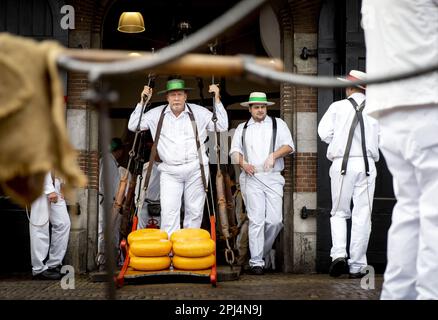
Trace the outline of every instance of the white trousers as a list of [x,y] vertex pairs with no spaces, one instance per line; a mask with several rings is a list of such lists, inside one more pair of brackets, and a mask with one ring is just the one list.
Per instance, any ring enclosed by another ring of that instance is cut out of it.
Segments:
[[[105,230],[105,218],[104,214],[105,212],[104,208],[104,204],[99,202],[98,227],[98,252],[96,260],[97,265],[102,265],[106,263],[105,248],[105,236],[104,238]],[[112,222],[113,245],[116,256],[119,249],[120,235],[120,227],[122,215],[112,209],[112,207],[114,200],[111,200],[111,205],[110,218]],[[100,202],[102,201],[102,197],[100,195],[99,198]]]
[[[147,227],[148,225],[155,224],[160,227],[161,216],[150,216],[149,213],[146,198],[150,200],[160,200],[160,173],[157,168],[157,164],[155,162],[151,174],[146,194],[144,191],[144,185],[147,172],[148,163],[144,165],[143,174],[143,178],[141,187],[140,200],[139,205],[141,206],[141,210],[138,213],[138,222],[137,229],[142,229]],[[137,198],[137,192],[138,188],[136,188],[135,200]],[[137,181],[137,186],[139,185],[139,181]]]
[[[49,204],[47,196],[44,194],[33,202],[31,206],[30,222],[29,226],[32,270],[34,276],[48,269],[61,265],[67,249],[69,237],[70,225],[70,220],[65,201],[58,196],[58,202]],[[49,230],[49,225],[49,221],[52,227],[50,237]],[[49,253],[48,261],[44,262]]]
[[284,177],[280,173],[256,174],[256,177],[251,177],[243,172],[240,176],[240,185],[248,216],[249,222],[249,228],[248,232],[250,253],[251,255],[249,262],[250,267],[259,266],[264,267],[265,265],[263,258],[268,255],[278,234],[283,227],[282,219],[283,199],[283,188],[285,181]]
[[[367,259],[366,255],[371,229],[371,216],[373,199],[375,187],[376,171],[374,160],[368,157],[369,162],[370,176],[366,177],[364,161],[362,157],[351,157],[348,162],[346,175],[342,176],[340,173],[342,164],[342,158],[335,158],[329,172],[331,180],[332,205],[331,218],[330,218],[332,242],[331,255],[332,260],[342,257],[347,257],[347,226],[346,219],[351,219],[351,235],[349,252],[351,257],[348,261],[350,273],[354,273],[361,272],[367,265]],[[353,200],[353,209],[351,212],[351,200]]]
[[388,167],[393,176],[394,190],[397,200],[392,217],[392,223],[388,233],[387,264],[385,272],[381,299],[438,299],[438,105],[423,107],[417,106],[406,109],[395,109],[380,118],[381,140],[381,150],[387,162]]
[[[199,162],[197,160],[190,163],[182,165],[169,165],[162,163],[157,167],[160,172],[160,184],[161,224],[160,229],[166,231],[170,237],[173,232],[180,229],[180,218],[182,197],[184,197],[184,215],[183,228],[200,228],[202,222],[204,206],[206,194],[203,186]],[[208,166],[204,166],[207,182],[209,171]]]

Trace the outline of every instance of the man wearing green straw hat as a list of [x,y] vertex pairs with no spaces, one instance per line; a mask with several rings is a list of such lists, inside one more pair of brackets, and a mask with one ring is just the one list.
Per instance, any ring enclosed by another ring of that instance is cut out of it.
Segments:
[[[160,92],[166,94],[167,104],[154,108],[142,115],[140,127],[141,130],[150,130],[154,140],[158,139],[157,149],[161,162],[158,166],[160,177],[161,229],[167,232],[170,238],[172,233],[180,228],[180,219],[181,199],[184,195],[184,215],[183,228],[200,228],[202,220],[205,197],[204,184],[208,179],[208,164],[209,160],[206,154],[204,143],[207,137],[207,131],[215,131],[214,124],[212,120],[213,113],[201,106],[187,102],[187,90],[192,89],[186,87],[183,79],[172,79],[167,82],[166,89]],[[217,119],[217,129],[221,132],[228,130],[228,118],[224,107],[220,100],[219,89],[218,85],[210,85],[209,92],[214,93]],[[142,103],[138,103],[129,120],[128,127],[130,131],[135,131],[141,113]],[[141,96],[142,102],[146,95],[152,95],[152,88],[145,86]],[[160,134],[156,137],[160,122],[162,123]],[[199,143],[200,149],[196,148]]]
[[290,131],[285,122],[279,118],[267,116],[267,106],[275,104],[268,101],[265,92],[251,92],[248,101],[240,104],[248,107],[252,117],[244,123],[239,124],[233,137],[230,152],[233,162],[238,163],[242,169],[240,177],[240,185],[249,220],[250,273],[261,276],[264,272],[263,268],[268,269],[274,262],[271,257],[272,247],[277,236],[283,227],[282,220],[283,187],[286,181],[280,172],[284,169],[284,157],[294,152],[294,145]]

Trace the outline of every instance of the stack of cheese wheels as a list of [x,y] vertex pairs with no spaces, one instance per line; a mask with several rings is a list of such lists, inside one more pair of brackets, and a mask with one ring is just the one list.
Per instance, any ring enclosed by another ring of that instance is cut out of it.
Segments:
[[129,266],[136,270],[145,271],[156,271],[166,269],[170,267],[171,261],[169,255],[172,245],[168,238],[168,234],[160,229],[140,229],[129,234],[128,238],[130,261]]
[[213,266],[215,262],[215,242],[210,237],[209,232],[203,229],[187,228],[185,229],[181,229],[172,233],[171,238],[173,254],[174,254],[172,260],[174,268],[184,270],[200,270],[207,269]]

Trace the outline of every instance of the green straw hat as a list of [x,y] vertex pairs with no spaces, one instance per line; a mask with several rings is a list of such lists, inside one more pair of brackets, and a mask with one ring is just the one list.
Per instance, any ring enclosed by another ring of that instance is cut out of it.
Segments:
[[189,88],[185,87],[185,83],[184,80],[180,79],[174,79],[167,81],[166,86],[166,90],[164,90],[157,93],[160,94],[161,94],[176,90],[190,90],[193,88]]
[[264,104],[267,106],[275,104],[272,102],[267,101],[267,98],[265,93],[261,92],[252,92],[249,97],[249,100],[246,102],[239,103],[243,106],[249,107],[252,104]]
[[110,152],[112,152],[116,150],[121,149],[123,145],[122,140],[119,138],[112,138],[110,144]]

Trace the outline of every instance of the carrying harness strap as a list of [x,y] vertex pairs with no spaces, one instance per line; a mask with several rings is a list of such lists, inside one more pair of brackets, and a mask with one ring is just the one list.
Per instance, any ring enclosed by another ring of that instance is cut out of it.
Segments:
[[362,151],[365,167],[366,175],[369,176],[369,165],[366,148],[365,133],[364,123],[363,118],[362,112],[365,106],[365,99],[359,107],[357,103],[353,98],[348,98],[353,107],[355,111],[355,115],[352,122],[349,132],[346,148],[344,153],[343,160],[341,168],[341,175],[346,175],[348,161],[351,148],[352,140],[354,135],[355,129],[358,123],[360,124],[361,140]]
[[151,176],[153,165],[158,155],[157,148],[160,136],[164,118],[167,106],[162,109],[160,117],[158,123],[153,145],[151,151],[149,159],[149,163],[146,176],[145,179],[144,190],[146,191],[148,187],[150,178]]
[[[272,128],[273,130],[271,143],[270,148],[271,151],[272,149],[272,154],[275,150],[275,146],[277,133],[277,121],[275,117],[271,117],[272,121]],[[245,160],[247,152],[246,151],[245,139],[246,133],[246,128],[247,130],[249,120],[247,120],[244,125],[242,135],[242,141],[243,157]]]
[[202,160],[202,152],[199,138],[198,131],[194,116],[192,110],[188,104],[186,104],[189,111],[189,117],[191,122],[195,137],[197,150],[198,150],[198,154],[200,167],[202,180],[205,192],[207,193],[208,191],[206,177]]
[[[158,123],[154,141],[151,151],[148,168],[145,180],[144,189],[147,190],[152,170],[153,165],[158,156],[157,148],[161,132],[163,122],[167,106],[163,108],[161,113],[160,118]],[[195,136],[197,151],[198,149],[198,154],[200,166],[202,180],[205,192],[208,192],[206,178],[203,162],[202,164],[202,152],[198,132],[197,127],[194,116],[192,110],[188,104],[186,104],[189,111],[189,117],[192,124],[193,131]]]

